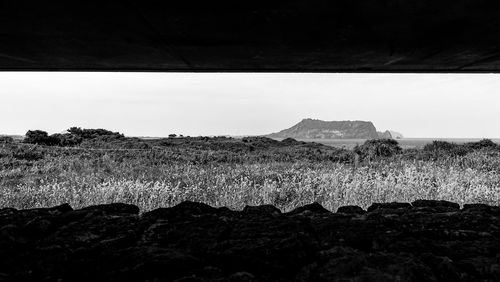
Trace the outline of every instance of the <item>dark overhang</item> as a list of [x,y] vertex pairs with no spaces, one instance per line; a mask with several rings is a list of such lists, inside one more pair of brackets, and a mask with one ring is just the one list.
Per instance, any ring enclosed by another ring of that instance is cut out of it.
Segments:
[[1,0],[0,7],[0,70],[169,71],[273,71],[332,72],[498,72],[500,68],[500,2],[491,0],[233,0],[208,0],[204,1],[182,0],[173,1],[163,0],[63,0]]

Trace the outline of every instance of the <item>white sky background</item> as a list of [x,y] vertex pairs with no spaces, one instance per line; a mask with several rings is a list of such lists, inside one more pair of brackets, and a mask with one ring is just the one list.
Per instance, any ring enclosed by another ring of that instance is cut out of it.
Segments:
[[53,133],[60,132],[72,126],[88,128],[102,128],[122,132],[128,136],[166,136],[172,133],[194,136],[205,135],[256,135],[272,133],[292,126],[304,118],[312,118],[326,120],[371,120],[379,131],[392,130],[400,132],[406,137],[437,138],[500,138],[500,74],[339,74],[291,73],[148,73],[0,72],[0,134],[23,134],[30,129],[40,129]]

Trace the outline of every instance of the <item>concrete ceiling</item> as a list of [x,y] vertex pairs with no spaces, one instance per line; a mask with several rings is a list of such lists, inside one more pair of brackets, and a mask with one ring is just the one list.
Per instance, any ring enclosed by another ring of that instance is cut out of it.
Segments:
[[1,0],[0,7],[0,70],[90,70],[133,71],[261,71],[352,72],[498,72],[500,68],[500,2],[491,0],[242,0],[171,1],[165,0],[52,0],[48,1],[16,0]]

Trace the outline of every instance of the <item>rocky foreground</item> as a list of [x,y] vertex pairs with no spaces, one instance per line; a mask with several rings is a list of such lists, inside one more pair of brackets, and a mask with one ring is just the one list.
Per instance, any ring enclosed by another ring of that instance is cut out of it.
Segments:
[[409,281],[500,281],[500,207],[481,205],[466,205],[461,210],[458,204],[442,201],[417,201],[410,203],[373,204],[367,212],[356,206],[342,207],[334,214],[315,203],[284,214],[272,206],[247,207],[241,211],[233,211],[226,208],[214,208],[201,203],[185,202],[171,208],[164,208],[141,214],[136,206],[123,204],[100,205],[74,210],[68,204],[46,209],[18,210],[0,209],[0,281],[386,281],[390,280]]

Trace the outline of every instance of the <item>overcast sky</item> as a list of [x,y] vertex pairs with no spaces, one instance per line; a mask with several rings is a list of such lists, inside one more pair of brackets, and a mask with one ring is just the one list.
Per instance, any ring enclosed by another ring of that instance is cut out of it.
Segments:
[[60,132],[72,126],[88,128],[103,128],[124,133],[129,136],[165,136],[172,133],[194,136],[205,135],[255,135],[272,133],[292,126],[304,118],[312,118],[324,120],[359,120],[372,121],[379,132],[388,129],[400,132],[406,137],[439,138],[500,138],[500,74],[313,74],[291,73],[117,73],[37,72],[0,72],[0,134],[23,134],[30,129],[40,129],[53,133]]

